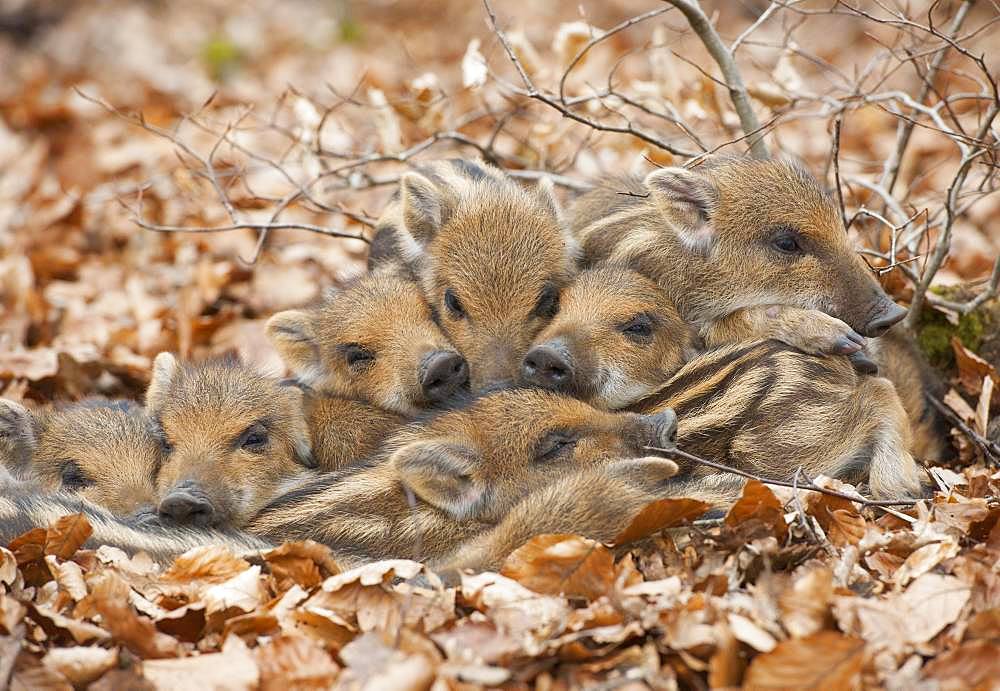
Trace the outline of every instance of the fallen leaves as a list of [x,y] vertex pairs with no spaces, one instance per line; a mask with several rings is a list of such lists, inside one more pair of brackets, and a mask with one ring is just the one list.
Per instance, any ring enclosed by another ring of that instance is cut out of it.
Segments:
[[776,689],[793,689],[840,690],[860,687],[860,674],[865,661],[865,641],[830,631],[823,631],[804,638],[792,639],[782,642],[772,651],[754,659],[747,672],[744,688],[751,690]]
[[570,535],[541,535],[534,538],[508,556],[500,572],[538,593],[588,599],[596,599],[611,589],[615,575],[613,558],[609,550],[595,541]]

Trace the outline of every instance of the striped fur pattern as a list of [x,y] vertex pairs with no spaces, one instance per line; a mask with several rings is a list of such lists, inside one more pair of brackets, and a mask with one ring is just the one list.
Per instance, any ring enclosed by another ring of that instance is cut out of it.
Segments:
[[564,223],[550,183],[527,191],[501,171],[484,163],[459,160],[429,163],[403,175],[398,193],[378,221],[372,256],[375,265],[396,258],[417,278],[446,335],[469,362],[471,384],[474,391],[515,379],[521,358],[537,333],[550,320],[557,306],[560,292],[575,271],[576,244]]
[[[823,474],[867,487],[874,497],[884,499],[921,497],[921,472],[908,450],[912,446],[906,413],[891,383],[882,377],[859,375],[845,357],[812,357],[774,340],[724,346],[691,361],[654,394],[630,407],[645,414],[672,408],[679,417],[678,447],[700,456],[767,477],[791,480],[799,467],[809,476]],[[735,498],[743,480],[705,467],[683,466],[677,481],[690,481],[703,491],[717,490],[721,497]]]
[[[324,395],[366,402],[385,410],[408,416],[439,403],[441,398],[461,388],[467,381],[468,367],[438,326],[419,286],[390,265],[368,273],[342,289],[332,291],[316,307],[284,311],[272,316],[267,325],[268,336],[295,378],[303,384]],[[426,374],[429,361],[450,355],[454,368],[444,392],[429,388]]]
[[[670,411],[649,415],[603,413],[577,400],[542,391],[506,390],[479,397],[465,407],[437,415],[423,423],[410,426],[394,438],[386,450],[384,460],[376,458],[363,465],[325,475],[276,499],[251,521],[246,529],[266,539],[313,539],[330,545],[341,559],[351,563],[389,557],[418,559],[438,563],[462,542],[494,526],[530,492],[574,471],[597,468],[620,459],[644,458],[651,454],[643,447],[670,445],[676,419]],[[670,461],[657,459],[662,464],[674,467]]]
[[104,545],[115,546],[129,553],[146,552],[157,561],[164,563],[192,548],[212,544],[223,544],[236,554],[250,555],[273,546],[256,536],[236,531],[199,530],[177,526],[164,526],[151,522],[144,522],[138,517],[132,520],[123,519],[73,493],[41,494],[31,488],[6,485],[0,480],[0,544],[7,544],[14,538],[34,528],[45,528],[62,516],[79,513],[84,514],[94,531],[83,547],[91,549]]
[[[524,360],[527,364],[538,348],[547,348],[567,377],[557,380],[534,377],[540,385],[573,393],[602,408],[629,408],[647,412],[673,407],[680,418],[680,447],[698,455],[770,477],[790,478],[800,463],[808,474],[824,473],[855,482],[867,482],[870,471],[872,491],[881,496],[902,496],[919,490],[918,471],[910,454],[914,449],[905,411],[890,381],[858,374],[844,356],[816,357],[774,340],[732,344],[692,358],[690,334],[663,292],[649,279],[628,269],[607,266],[583,272],[565,292],[559,313]],[[727,477],[698,471],[688,477],[712,476],[712,483]],[[733,478],[731,490],[741,485]]]
[[[707,345],[776,337],[807,352],[835,353],[854,332],[876,337],[886,328],[885,319],[899,319],[906,313],[892,302],[849,243],[835,204],[813,177],[795,164],[774,160],[724,159],[696,169],[664,168],[649,174],[644,180],[624,180],[583,195],[568,211],[572,229],[582,249],[585,267],[608,262],[626,264],[653,278],[667,293],[685,320],[698,328]],[[811,317],[815,323],[807,329],[782,327],[782,318]]]
[[156,504],[155,477],[162,461],[162,450],[153,432],[150,421],[140,406],[128,401],[89,399],[78,403],[58,405],[33,412],[13,401],[0,401],[0,425],[5,426],[7,438],[28,452],[16,465],[17,475],[45,491],[63,490],[77,493],[80,497],[122,516],[149,509]]
[[307,391],[302,402],[310,431],[313,456],[320,471],[333,471],[345,468],[378,453],[391,437],[407,423],[407,418],[395,412],[355,399]]

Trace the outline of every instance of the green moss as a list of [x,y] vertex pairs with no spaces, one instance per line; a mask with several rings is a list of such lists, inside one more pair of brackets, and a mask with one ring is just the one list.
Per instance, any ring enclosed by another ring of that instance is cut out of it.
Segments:
[[214,35],[203,47],[201,53],[202,60],[211,78],[217,81],[223,81],[238,70],[243,60],[242,50],[227,37],[223,35]]
[[340,21],[338,31],[340,41],[346,43],[354,43],[361,42],[364,37],[364,33],[363,26],[352,17],[346,16]]
[[[945,369],[953,368],[955,364],[954,354],[951,344],[952,337],[957,336],[966,347],[974,351],[979,351],[984,342],[985,336],[995,328],[991,311],[984,309],[977,310],[959,317],[957,325],[950,322],[944,314],[936,310],[924,307],[917,328],[917,340],[921,349],[934,366]],[[947,289],[934,289],[935,292],[951,299],[964,299],[960,297],[949,295]]]

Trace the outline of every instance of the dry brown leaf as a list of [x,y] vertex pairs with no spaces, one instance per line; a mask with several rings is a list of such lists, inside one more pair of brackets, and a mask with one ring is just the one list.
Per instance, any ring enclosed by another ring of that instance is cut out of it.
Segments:
[[217,612],[221,612],[234,608],[246,612],[250,612],[257,608],[263,601],[265,594],[261,584],[260,571],[260,566],[254,565],[225,581],[205,589],[200,596],[206,607],[206,613],[210,615]]
[[781,612],[781,622],[791,636],[797,638],[809,636],[827,627],[831,620],[829,609],[833,594],[833,575],[829,568],[821,567],[807,570],[794,579],[790,586],[779,594],[779,604]]
[[251,566],[248,562],[232,554],[226,547],[219,545],[210,545],[192,549],[177,557],[171,566],[163,575],[163,579],[167,581],[184,582],[197,580],[220,581],[225,581],[246,571]]
[[892,582],[904,587],[913,580],[928,572],[946,559],[950,559],[959,553],[960,547],[956,540],[945,540],[944,541],[931,543],[919,548],[908,556],[893,575]]
[[945,652],[928,662],[923,671],[926,676],[932,679],[953,684],[950,688],[980,689],[993,688],[1000,677],[1000,656],[995,642],[980,640],[966,643],[957,649]]
[[11,595],[0,592],[0,633],[8,636],[12,636],[15,629],[22,621],[27,611],[26,606],[18,601]]
[[186,691],[209,688],[221,691],[239,691],[257,689],[260,677],[255,657],[238,636],[231,636],[224,641],[221,652],[179,659],[147,660],[142,663],[142,675],[160,691]]
[[286,542],[279,547],[264,553],[264,557],[282,589],[287,589],[293,583],[308,589],[318,586],[324,578],[341,572],[340,567],[333,558],[330,548],[314,541]]
[[[805,502],[807,512],[815,518],[831,542],[839,547],[858,544],[866,532],[866,522],[852,502],[842,498],[820,493],[810,493]],[[839,491],[844,491],[845,486],[827,478],[821,485]]]
[[48,527],[44,551],[46,555],[53,555],[63,560],[70,559],[92,534],[93,530],[83,513],[62,516]]
[[784,515],[782,504],[767,486],[755,480],[749,480],[744,487],[741,497],[730,509],[725,518],[725,524],[729,526],[735,526],[751,519],[759,520],[770,528],[773,535],[781,542],[785,540],[788,530]]
[[959,382],[964,391],[971,396],[979,397],[981,391],[984,377],[990,377],[995,388],[994,399],[1000,392],[1000,374],[994,366],[964,346],[960,339],[953,336],[951,342],[952,348],[955,355],[959,378]]
[[327,592],[335,592],[347,584],[356,583],[366,586],[380,584],[395,578],[406,580],[412,578],[425,569],[422,564],[408,560],[383,560],[368,564],[331,576],[323,582],[322,589]]
[[0,547],[0,584],[9,586],[15,581],[17,574],[17,559],[13,552],[3,547]]
[[340,672],[340,667],[324,649],[308,638],[300,636],[283,636],[273,638],[256,649],[255,655],[260,672],[261,691],[285,691],[289,689],[324,689],[332,686]]
[[103,626],[109,631],[116,641],[124,645],[142,658],[165,658],[177,656],[181,650],[177,641],[171,637],[158,631],[150,619],[137,614],[129,602],[129,586],[119,575],[112,571],[104,571],[97,574],[89,581],[91,592],[87,599],[100,614]]
[[89,647],[73,646],[71,647],[51,649],[42,659],[43,665],[57,672],[73,684],[77,686],[83,686],[95,680],[118,663],[118,649],[105,649],[97,647]]
[[737,687],[741,682],[746,666],[745,658],[741,655],[739,642],[725,626],[720,626],[718,630],[716,648],[709,660],[708,671],[708,680],[710,688],[716,688]]
[[71,561],[60,562],[56,556],[49,555],[44,558],[53,577],[61,588],[71,596],[77,603],[87,596],[87,590],[82,568],[76,563]]
[[683,524],[698,517],[711,507],[708,503],[696,500],[683,498],[679,499],[668,498],[655,501],[644,507],[632,520],[628,527],[612,541],[615,546],[625,545],[642,539],[666,529]]
[[756,657],[751,663],[744,682],[744,689],[827,689],[831,691],[858,687],[862,668],[865,661],[865,645],[864,641],[831,631],[822,631],[807,637],[787,640],[781,643],[771,652]]
[[35,528],[12,540],[8,545],[9,549],[15,556],[17,564],[21,566],[27,563],[39,560],[44,556],[47,533],[46,529],[42,528]]
[[610,592],[614,581],[614,562],[612,553],[598,542],[573,535],[550,534],[536,536],[509,555],[502,566],[501,573],[538,593],[590,599],[595,599]]
[[954,623],[970,598],[970,587],[956,577],[933,573],[926,573],[911,583],[904,593],[896,600],[897,610],[906,623],[906,639],[915,644],[929,641],[947,626]]

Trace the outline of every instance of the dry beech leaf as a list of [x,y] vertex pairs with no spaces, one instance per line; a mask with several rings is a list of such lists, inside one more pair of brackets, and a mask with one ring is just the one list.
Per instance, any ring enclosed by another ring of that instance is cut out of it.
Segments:
[[261,691],[287,691],[287,689],[322,689],[332,687],[340,671],[340,667],[322,647],[308,638],[301,636],[277,636],[255,650],[255,655],[260,672]]
[[342,571],[333,558],[330,548],[314,541],[286,542],[279,547],[264,553],[264,558],[268,564],[271,572],[280,583],[296,584],[306,589],[318,586],[323,580],[325,571],[326,576],[334,575]]
[[995,641],[976,640],[966,643],[954,650],[947,651],[929,661],[922,671],[925,676],[950,685],[942,688],[968,689],[993,688],[1000,677],[1000,659]]
[[17,626],[23,619],[27,611],[26,606],[16,600],[13,596],[0,592],[0,633],[7,636],[11,636]]
[[801,574],[785,589],[779,594],[779,605],[781,612],[781,622],[792,637],[801,638],[815,633],[826,627],[831,621],[829,609],[833,594],[833,575],[829,568],[822,567],[811,569]]
[[163,575],[163,579],[167,581],[185,582],[197,580],[224,581],[244,572],[251,566],[248,562],[232,554],[226,547],[219,545],[210,545],[192,549],[177,557],[171,566]]
[[17,559],[13,552],[3,547],[0,547],[0,584],[10,585],[15,581],[17,574]]
[[505,561],[500,573],[517,581],[533,591],[544,594],[595,599],[610,591],[614,581],[614,559],[610,551],[598,542],[573,535],[551,534],[536,536],[510,554]]
[[981,391],[984,377],[990,377],[994,386],[994,398],[1000,393],[1000,375],[995,367],[972,351],[965,347],[961,340],[953,336],[951,342],[952,348],[955,355],[960,384],[967,394],[978,397]]
[[787,535],[788,529],[784,516],[782,504],[767,486],[756,480],[749,480],[746,484],[739,500],[734,504],[725,517],[725,525],[734,526],[751,519],[756,519],[769,526],[773,534],[780,542],[784,542]]
[[359,583],[366,586],[380,584],[395,578],[406,580],[414,577],[424,569],[423,565],[418,562],[407,560],[383,560],[368,564],[331,576],[323,582],[322,589],[327,592],[333,592],[348,584]]
[[112,571],[105,571],[100,573],[90,581],[91,593],[88,600],[100,614],[103,626],[110,632],[116,641],[124,645],[142,658],[164,658],[176,656],[180,650],[178,642],[171,637],[158,631],[150,619],[137,614],[129,602],[129,586],[120,576]]
[[815,518],[833,545],[841,547],[850,544],[857,544],[865,534],[866,523],[851,501],[841,498],[819,493],[814,493],[807,501],[807,512]]
[[238,636],[230,636],[224,642],[221,652],[178,659],[148,660],[142,663],[142,674],[160,691],[188,691],[192,689],[212,689],[234,691],[257,689],[259,682],[259,673],[255,657]]
[[652,502],[643,508],[632,520],[628,527],[612,541],[615,546],[625,545],[642,539],[668,528],[675,527],[697,518],[710,508],[710,504],[697,500],[683,498],[679,499],[667,498]]
[[87,594],[87,590],[82,569],[77,563],[70,561],[60,563],[55,555],[48,555],[44,558],[53,577],[61,588],[65,591],[77,602],[83,600]]
[[928,572],[946,559],[950,559],[958,554],[961,548],[956,540],[944,540],[944,541],[927,544],[911,553],[898,568],[892,578],[893,582],[901,586],[905,586],[911,581]]
[[97,679],[107,671],[116,666],[118,662],[118,654],[117,649],[106,649],[95,647],[72,646],[72,647],[51,649],[42,659],[42,664],[60,674],[76,686],[83,686]]
[[18,566],[42,559],[45,553],[45,549],[47,533],[46,529],[42,528],[35,528],[11,540],[8,546],[9,550],[14,554]]
[[757,656],[751,663],[744,681],[744,688],[749,690],[762,689],[795,689],[836,690],[854,688],[858,686],[865,659],[865,644],[863,640],[845,636],[834,631],[822,631],[807,637],[780,642],[773,651]]
[[906,590],[896,601],[894,609],[898,612],[905,622],[906,638],[913,643],[923,643],[929,641],[946,627],[956,621],[971,596],[969,586],[956,577],[933,573],[926,573],[912,582]]
[[263,602],[264,594],[260,580],[260,566],[254,565],[225,581],[207,588],[201,595],[201,599],[206,606],[206,613],[210,615],[217,612],[221,612],[233,608],[246,612],[251,612]]

